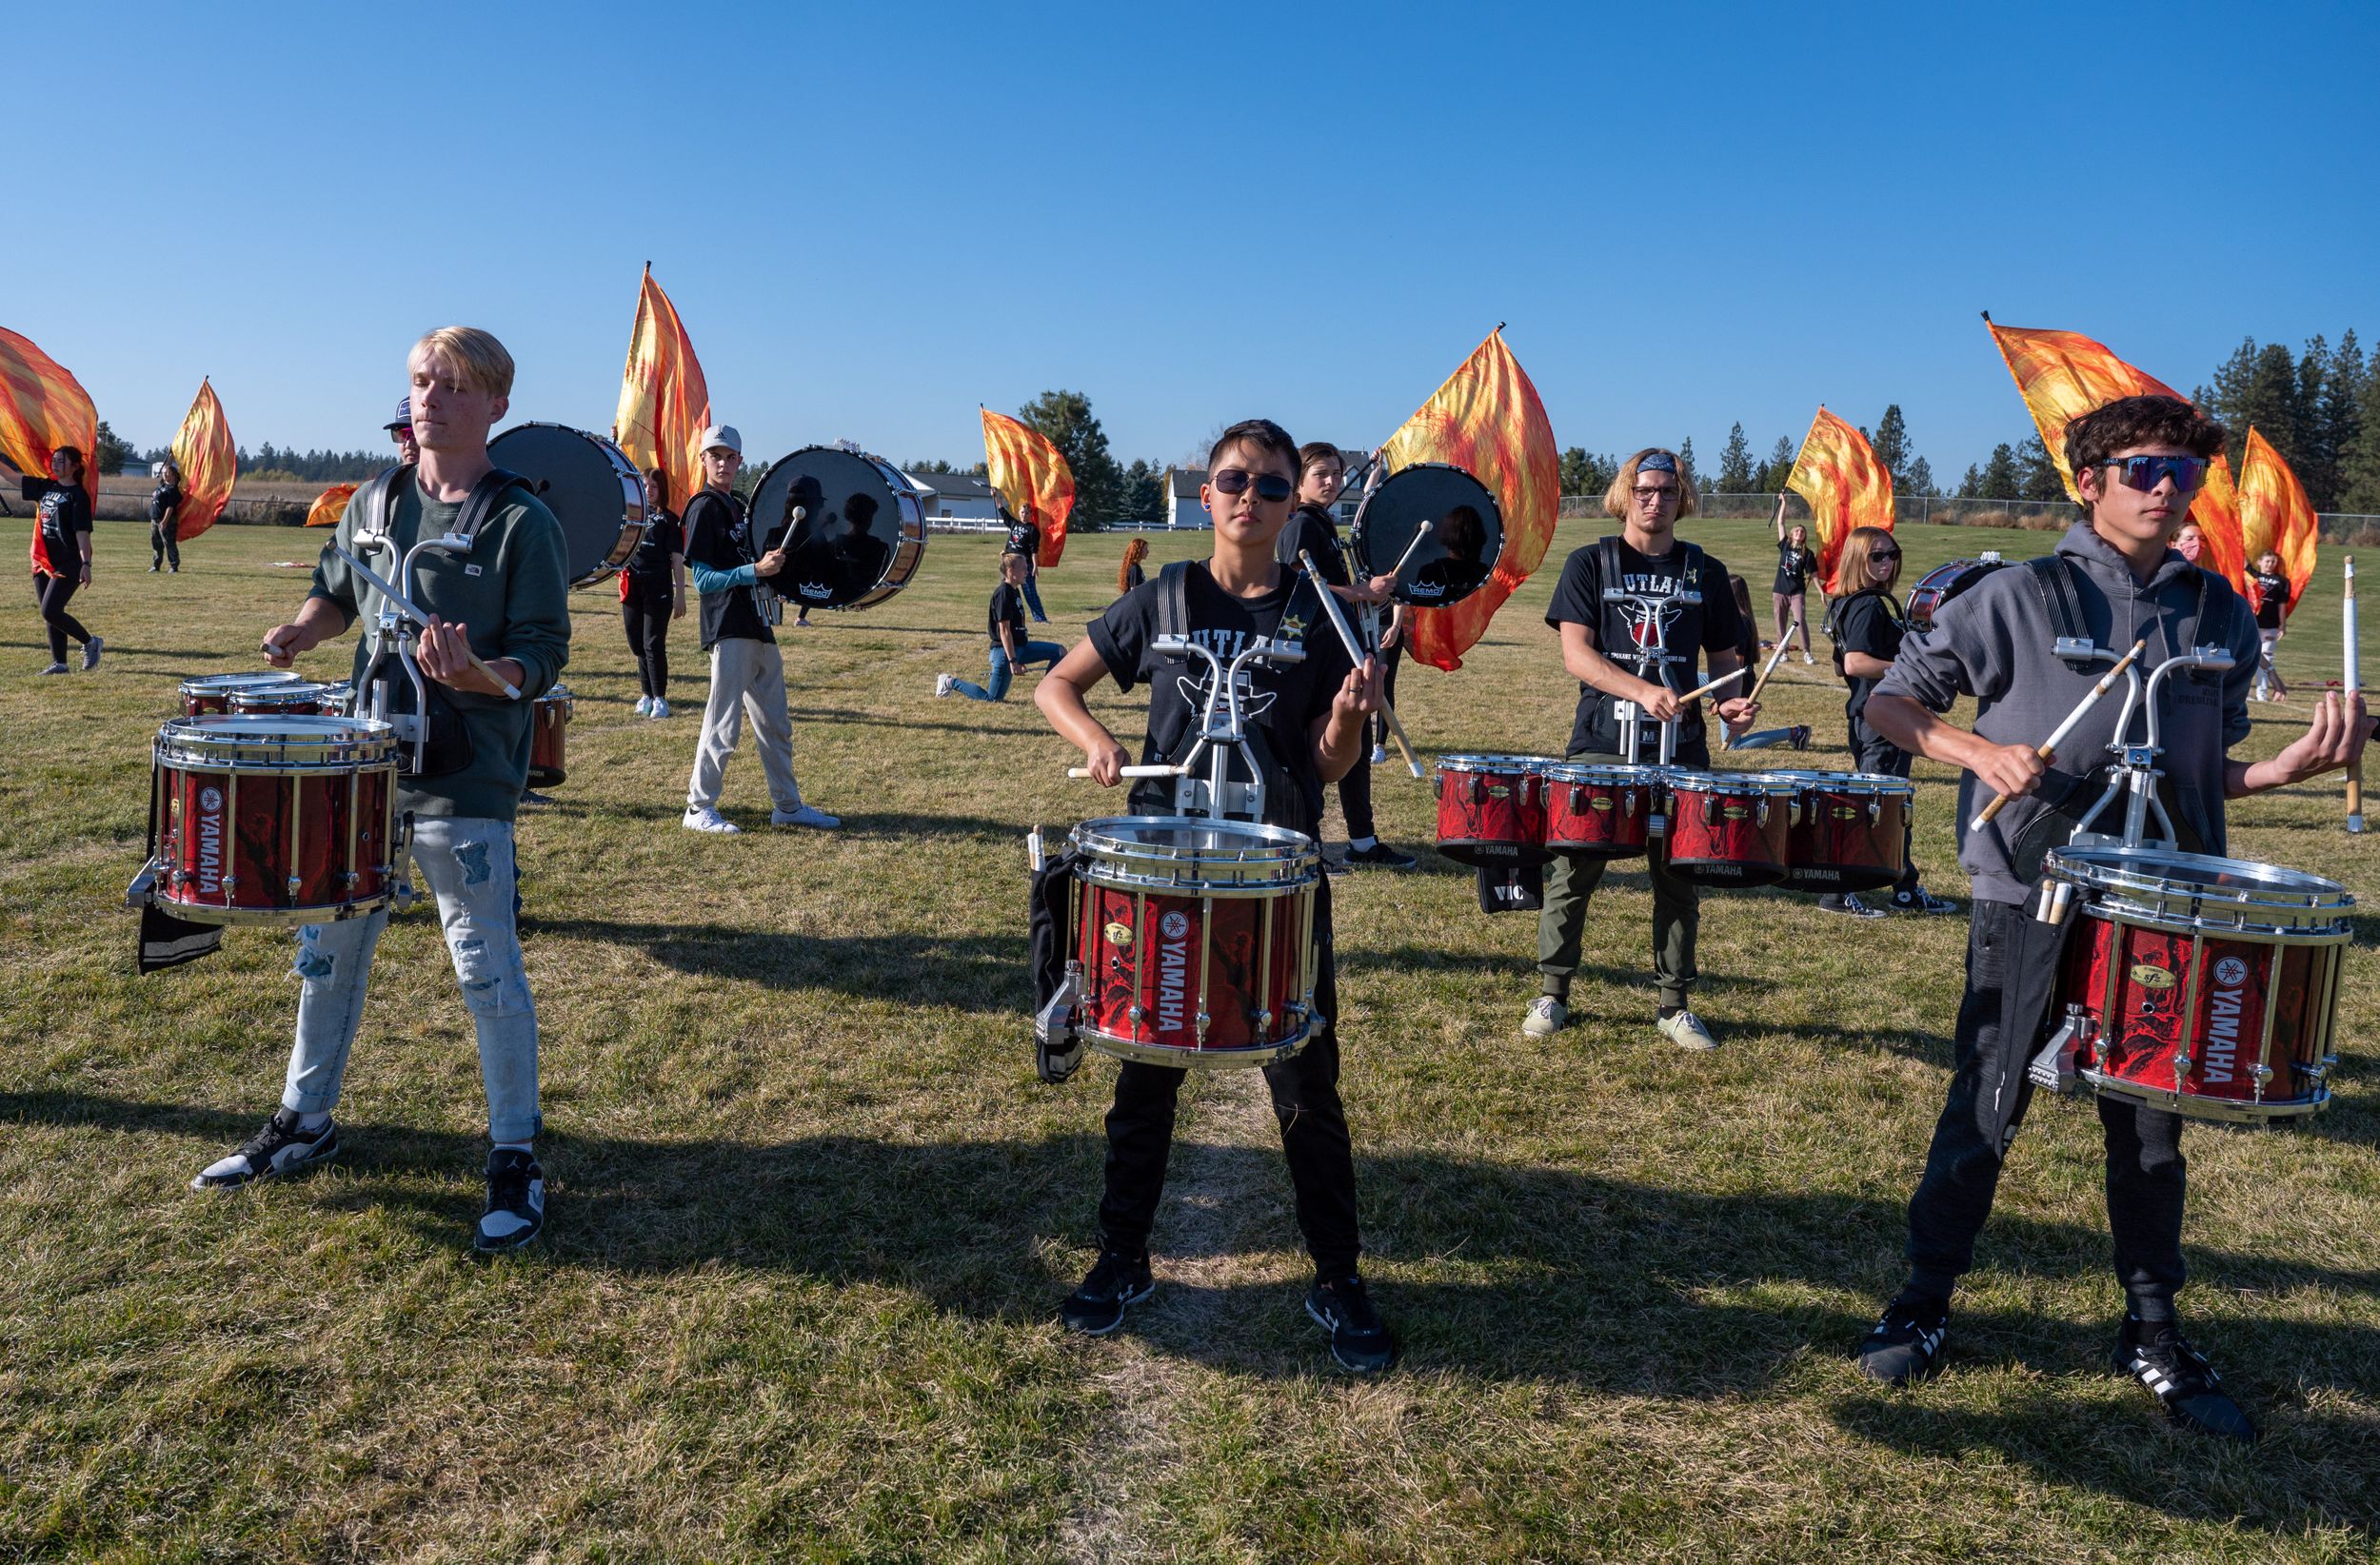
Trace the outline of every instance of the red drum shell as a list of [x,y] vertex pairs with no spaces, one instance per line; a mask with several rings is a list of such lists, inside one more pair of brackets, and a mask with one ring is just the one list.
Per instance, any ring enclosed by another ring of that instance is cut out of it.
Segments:
[[[155,902],[177,915],[200,922],[249,922],[289,925],[327,921],[369,911],[388,900],[395,884],[394,755],[387,724],[323,718],[209,717],[169,723],[156,743],[154,779]],[[291,755],[345,755],[347,760],[275,760],[269,753],[276,736],[289,742]]]
[[1913,791],[1905,780],[1874,774],[1781,773],[1796,782],[1784,885],[1792,889],[1837,893],[1881,888],[1897,882],[1907,867],[1907,838]]
[[1670,776],[1671,800],[1662,855],[1671,874],[1691,883],[1738,887],[1775,884],[1787,874],[1793,784],[1759,774],[1673,771]]
[[1559,763],[1548,757],[1451,756],[1441,761],[1436,782],[1438,807],[1437,851],[1458,862],[1488,868],[1544,862],[1547,856],[1544,769]]
[[553,787],[566,782],[565,752],[566,726],[574,711],[574,701],[567,687],[557,683],[534,703],[531,756],[527,777],[528,784],[535,787]]
[[1643,856],[1648,850],[1656,821],[1662,808],[1665,769],[1649,766],[1567,764],[1550,769],[1544,777],[1544,843],[1549,853],[1587,858],[1620,859]]

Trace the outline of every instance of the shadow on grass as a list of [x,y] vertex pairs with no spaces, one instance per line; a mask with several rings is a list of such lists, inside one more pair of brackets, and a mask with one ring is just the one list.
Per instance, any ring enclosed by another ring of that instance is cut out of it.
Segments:
[[[1517,1011],[1537,994],[1537,970],[1534,959],[1507,953],[1454,952],[1443,948],[1404,945],[1376,951],[1350,943],[1341,929],[1339,949],[1342,964],[1350,970],[1481,973],[1525,981],[1527,988],[1514,1002]],[[1655,983],[1649,968],[1624,968],[1582,962],[1574,979],[1574,997],[1591,984],[1611,989],[1655,991]],[[1755,976],[1705,973],[1694,980],[1695,990],[1723,993],[1769,991],[1776,986],[1774,981]]]
[[645,922],[539,917],[532,933],[633,946],[663,964],[689,974],[744,980],[779,990],[830,990],[857,998],[914,1005],[947,1005],[965,1011],[1027,1018],[1033,998],[1028,941],[1021,920],[1015,935],[942,936],[927,934],[848,936],[775,933],[713,923]]

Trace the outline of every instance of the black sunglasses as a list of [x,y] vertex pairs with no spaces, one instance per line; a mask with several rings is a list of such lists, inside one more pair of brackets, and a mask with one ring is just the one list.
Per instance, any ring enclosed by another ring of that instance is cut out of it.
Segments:
[[2128,487],[2143,492],[2153,491],[2164,479],[2171,477],[2178,490],[2194,490],[2201,486],[2210,465],[2209,460],[2192,456],[2135,455],[2128,457],[2106,459],[2098,466],[2121,468],[2121,482]]
[[1253,481],[1259,500],[1277,503],[1289,499],[1295,490],[1291,481],[1275,473],[1252,474],[1238,468],[1222,468],[1211,475],[1210,482],[1219,493],[1235,496],[1242,493]]
[[1894,549],[1875,549],[1872,550],[1869,557],[1871,561],[1885,560],[1896,560],[1902,558],[1901,551]]

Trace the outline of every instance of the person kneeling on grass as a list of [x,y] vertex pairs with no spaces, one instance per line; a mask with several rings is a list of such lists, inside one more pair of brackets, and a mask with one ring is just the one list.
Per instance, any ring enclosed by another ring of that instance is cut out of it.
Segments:
[[1012,684],[1016,668],[1028,663],[1054,668],[1066,650],[1056,643],[1027,640],[1025,629],[1025,605],[1021,590],[1026,578],[1026,561],[1021,554],[1003,553],[1000,561],[1001,583],[993,590],[988,608],[989,656],[988,688],[946,674],[937,675],[936,697],[944,697],[956,693],[980,702],[1003,702]]
[[[1082,750],[1094,780],[1114,787],[1129,756],[1085,704],[1085,695],[1111,676],[1123,690],[1146,682],[1151,691],[1145,759],[1159,763],[1188,748],[1214,675],[1203,660],[1178,659],[1157,651],[1160,623],[1175,622],[1226,663],[1260,636],[1303,644],[1304,662],[1242,670],[1241,701],[1253,750],[1261,760],[1263,790],[1263,823],[1314,837],[1321,820],[1323,787],[1355,765],[1367,718],[1381,703],[1378,664],[1355,664],[1329,628],[1319,598],[1275,557],[1275,542],[1288,523],[1299,467],[1299,447],[1277,424],[1254,419],[1229,427],[1212,449],[1200,501],[1213,515],[1214,553],[1207,562],[1179,562],[1113,604],[1036,690],[1036,703],[1061,735]],[[1316,1006],[1324,1023],[1299,1054],[1265,1068],[1293,1186],[1297,1217],[1317,1270],[1305,1311],[1329,1334],[1334,1360],[1359,1374],[1392,1367],[1398,1351],[1357,1270],[1360,1250],[1350,1137],[1337,1084],[1339,1055],[1329,882],[1315,887]],[[1121,1065],[1109,1116],[1099,1260],[1061,1310],[1068,1328],[1095,1336],[1117,1330],[1128,1305],[1147,1300],[1156,1290],[1148,1244],[1163,1184],[1182,1069],[1130,1060]],[[1128,802],[1134,814],[1177,814],[1168,787],[1144,780]]]

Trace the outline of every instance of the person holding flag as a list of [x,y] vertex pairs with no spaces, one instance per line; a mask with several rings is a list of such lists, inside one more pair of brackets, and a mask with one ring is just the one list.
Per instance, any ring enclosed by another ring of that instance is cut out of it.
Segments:
[[149,511],[151,526],[152,564],[149,569],[152,575],[170,563],[171,573],[179,573],[180,564],[177,531],[184,496],[181,471],[177,463],[169,458],[158,464],[157,481],[149,502]]
[[1808,547],[1807,528],[1798,523],[1788,531],[1780,510],[1773,521],[1777,539],[1778,564],[1772,590],[1776,642],[1762,641],[1764,649],[1786,640],[1794,628],[1798,627],[1802,645],[1802,662],[1806,666],[1815,664],[1806,604],[1808,583],[1820,567],[1819,556]]
[[50,454],[50,480],[23,479],[23,496],[36,502],[36,523],[31,536],[30,556],[33,590],[45,625],[51,663],[40,672],[48,676],[68,674],[67,644],[69,638],[82,644],[82,669],[89,672],[99,664],[103,644],[67,607],[76,591],[91,583],[93,509],[84,478],[85,454],[74,446],[59,446]]

